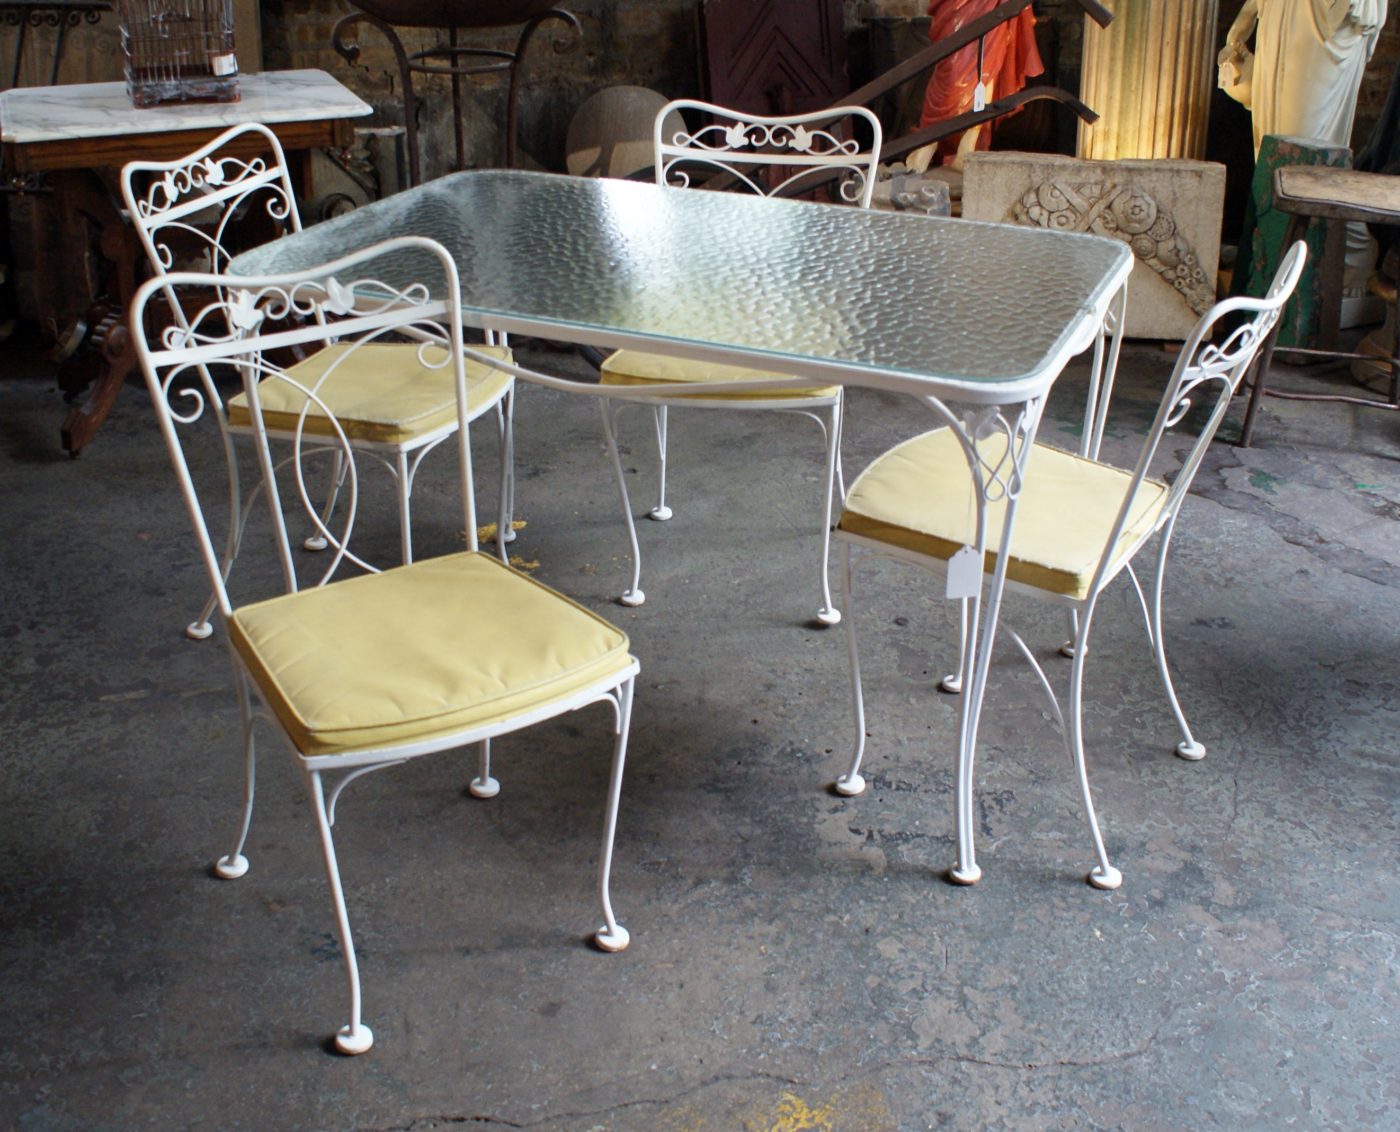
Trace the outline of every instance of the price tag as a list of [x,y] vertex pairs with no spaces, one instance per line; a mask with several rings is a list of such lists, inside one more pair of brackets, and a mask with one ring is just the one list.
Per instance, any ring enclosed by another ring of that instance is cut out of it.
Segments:
[[985,82],[979,81],[976,85],[973,92],[973,108],[974,112],[979,112],[985,109],[987,104],[986,88]]
[[980,591],[983,570],[981,557],[973,547],[966,545],[961,548],[948,560],[946,576],[946,596],[948,600],[963,599],[977,596]]

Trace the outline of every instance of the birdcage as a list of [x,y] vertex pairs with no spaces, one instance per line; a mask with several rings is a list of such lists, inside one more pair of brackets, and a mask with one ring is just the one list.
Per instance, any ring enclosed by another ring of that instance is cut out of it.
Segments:
[[233,102],[239,99],[237,63],[235,53],[232,0],[120,0],[120,24],[127,89],[134,106],[144,107],[175,102]]

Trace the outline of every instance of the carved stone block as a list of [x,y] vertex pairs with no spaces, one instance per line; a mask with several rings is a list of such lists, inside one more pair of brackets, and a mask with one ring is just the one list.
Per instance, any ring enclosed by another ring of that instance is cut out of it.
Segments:
[[1182,340],[1215,299],[1225,181],[1224,165],[1188,160],[1142,160],[1094,161],[1056,155],[1006,152],[968,154],[964,170],[962,214],[967,219],[1004,222],[1113,237],[1130,245],[1136,258],[1129,286],[1126,333],[1133,337]]

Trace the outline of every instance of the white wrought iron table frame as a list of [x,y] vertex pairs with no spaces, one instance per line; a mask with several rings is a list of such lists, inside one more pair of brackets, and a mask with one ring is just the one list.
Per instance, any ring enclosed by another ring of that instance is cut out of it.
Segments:
[[[464,322],[485,330],[523,334],[607,348],[623,347],[791,374],[788,379],[734,385],[773,391],[819,381],[905,393],[919,400],[963,435],[979,499],[975,551],[986,555],[988,501],[1005,500],[1001,546],[1010,546],[1020,485],[1047,395],[1068,359],[1094,346],[1096,378],[1110,309],[1120,306],[1133,259],[1125,245],[1105,238],[741,195],[680,190],[639,183],[490,169],[447,176],[235,258],[232,274],[259,275],[302,270],[398,234],[424,235],[445,244],[458,263]],[[1009,555],[1002,555],[970,602],[956,768],[957,858],[950,876],[960,883],[976,882],[972,779],[978,725]],[[375,263],[372,275],[392,285],[435,276],[410,255]],[[627,396],[628,388],[592,386],[506,366],[527,380],[596,396]],[[992,467],[979,454],[978,443],[996,433],[1011,438],[1006,459]],[[673,396],[704,392],[705,386],[676,385]]]

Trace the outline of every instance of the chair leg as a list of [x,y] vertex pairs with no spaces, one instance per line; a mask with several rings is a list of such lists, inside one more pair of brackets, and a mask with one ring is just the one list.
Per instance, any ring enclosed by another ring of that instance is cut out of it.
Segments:
[[[333,456],[333,463],[328,485],[326,501],[321,513],[321,523],[329,529],[332,513],[345,477],[347,466],[342,450],[335,448]],[[308,551],[323,551],[329,544],[325,536],[318,533],[303,540],[303,548]]]
[[668,445],[668,406],[658,405],[653,407],[658,453],[657,503],[648,513],[648,517],[656,521],[666,521],[672,518],[673,512],[665,503]]
[[1176,747],[1176,752],[1181,758],[1191,761],[1198,761],[1206,756],[1206,747],[1195,739],[1179,702],[1170,673],[1165,652],[1162,618],[1162,596],[1167,555],[1173,527],[1169,526],[1164,533],[1157,558],[1151,605],[1151,614],[1148,629],[1160,676],[1171,708],[1183,736],[1182,740]]
[[407,454],[399,451],[396,461],[397,494],[400,524],[402,559],[404,565],[412,564],[413,559],[411,524],[411,499],[413,472],[409,465]]
[[[241,496],[241,486],[236,452],[232,437],[222,422],[220,428],[226,461],[229,499],[229,530],[221,567],[221,576],[226,583],[240,546],[247,515]],[[218,602],[217,593],[211,591],[198,617],[185,627],[185,635],[191,640],[204,640],[212,635],[213,627],[211,619]]]
[[1060,655],[1066,658],[1072,658],[1074,654],[1075,642],[1078,636],[1079,618],[1079,610],[1070,610],[1067,614],[1069,637],[1059,648]]
[[959,694],[963,689],[962,673],[965,667],[965,658],[968,649],[969,619],[968,598],[963,598],[959,600],[960,610],[959,648],[956,667],[939,681],[939,689],[950,694]]
[[1097,819],[1088,778],[1083,739],[1082,692],[1089,631],[1093,613],[1092,599],[1080,618],[1080,630],[1073,645],[1069,714],[1067,721],[1066,737],[1079,782],[1082,800],[1098,860],[1087,876],[1088,882],[1096,888],[1110,890],[1118,888],[1122,882],[1122,873],[1109,862]]
[[606,952],[617,952],[625,949],[631,940],[627,929],[618,923],[614,915],[610,898],[610,876],[622,782],[629,732],[635,677],[631,677],[617,690],[617,713],[615,731],[616,736],[609,783],[598,877],[598,892],[604,923],[594,935],[595,944]]
[[500,783],[490,774],[490,738],[481,741],[479,745],[479,772],[469,785],[469,792],[475,797],[483,799],[494,798],[500,791]]
[[[187,625],[185,629],[185,636],[193,640],[205,640],[213,634],[212,616],[217,604],[217,596],[211,593],[196,619]],[[226,579],[232,561],[232,557],[226,557],[223,567]]]
[[307,771],[307,781],[319,832],[337,924],[337,930],[349,986],[349,1022],[338,1031],[335,1037],[335,1048],[343,1054],[352,1055],[368,1052],[373,1043],[373,1032],[361,1021],[361,993],[359,973],[326,805],[320,771]]
[[836,486],[840,474],[839,457],[843,419],[842,399],[839,395],[831,408],[830,419],[825,428],[827,447],[824,475],[823,498],[821,527],[820,584],[821,602],[815,619],[824,626],[837,625],[842,619],[841,611],[832,605],[829,576],[831,535]]
[[632,607],[639,606],[645,602],[645,595],[640,586],[641,561],[640,548],[616,438],[616,421],[620,406],[607,399],[598,400],[605,439],[613,465],[622,504],[631,549],[633,566],[631,583],[619,598],[621,604]]
[[850,544],[843,542],[839,546],[838,568],[840,572],[842,605],[848,610],[844,620],[851,685],[852,700],[855,729],[853,754],[849,769],[834,782],[834,791],[844,796],[857,796],[865,790],[866,782],[859,772],[863,756],[866,736],[865,716],[852,593]]
[[509,561],[503,547],[516,539],[516,533],[513,527],[514,499],[513,416],[515,391],[513,387],[497,405],[498,433],[500,448],[500,489],[496,540],[503,561]]
[[244,750],[244,800],[239,830],[231,852],[218,859],[213,871],[221,879],[237,879],[247,872],[249,863],[243,852],[250,827],[255,791],[256,754],[251,701],[246,677],[236,669],[235,674],[236,693],[238,698]]

